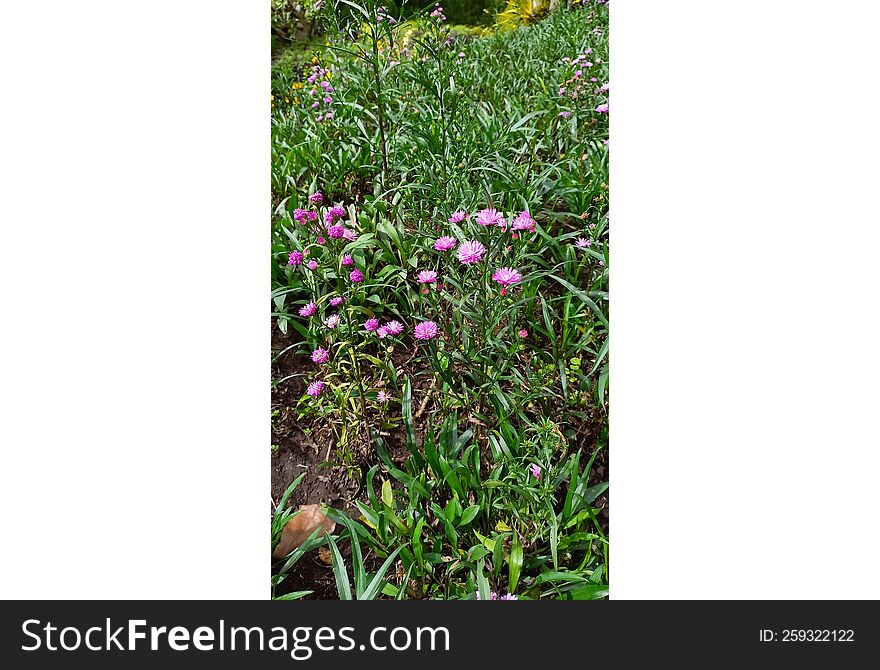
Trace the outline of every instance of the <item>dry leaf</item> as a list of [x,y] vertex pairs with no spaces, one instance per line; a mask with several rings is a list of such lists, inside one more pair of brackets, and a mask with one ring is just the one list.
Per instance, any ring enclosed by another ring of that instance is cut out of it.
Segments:
[[299,512],[283,528],[279,542],[272,554],[272,559],[277,561],[283,558],[306,541],[316,529],[323,528],[318,537],[334,532],[335,523],[325,516],[319,504],[311,504],[309,505],[300,505]]

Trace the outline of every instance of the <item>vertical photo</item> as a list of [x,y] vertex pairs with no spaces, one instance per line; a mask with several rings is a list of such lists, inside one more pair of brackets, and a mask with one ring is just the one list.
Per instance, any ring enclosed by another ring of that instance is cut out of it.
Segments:
[[271,74],[271,500],[272,599],[525,600],[607,599],[610,585],[608,405],[609,381],[609,118],[608,5],[598,0],[391,2],[368,0],[273,0]]

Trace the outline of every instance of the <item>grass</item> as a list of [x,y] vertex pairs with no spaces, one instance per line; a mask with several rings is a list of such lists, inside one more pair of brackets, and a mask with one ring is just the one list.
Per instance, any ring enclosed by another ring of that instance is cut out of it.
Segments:
[[[608,483],[596,480],[595,463],[605,460],[608,379],[607,106],[607,7],[601,3],[553,13],[535,24],[478,37],[452,31],[430,15],[393,23],[373,2],[327,4],[325,40],[301,61],[278,62],[273,70],[272,133],[272,300],[274,324],[289,338],[285,353],[303,357],[312,371],[278,377],[272,384],[301,389],[296,408],[302,421],[326,424],[333,435],[335,461],[346,464],[363,482],[356,521],[337,510],[328,512],[343,532],[329,540],[340,597],[486,598],[506,592],[522,598],[591,599],[608,595],[608,536],[600,517]],[[360,542],[385,563],[374,575],[363,566]],[[471,264],[458,260],[465,240],[484,248]],[[351,543],[352,578],[343,564],[338,542]],[[386,439],[398,435],[407,455],[393,454]],[[457,246],[446,251],[435,250],[435,239],[449,236]]]

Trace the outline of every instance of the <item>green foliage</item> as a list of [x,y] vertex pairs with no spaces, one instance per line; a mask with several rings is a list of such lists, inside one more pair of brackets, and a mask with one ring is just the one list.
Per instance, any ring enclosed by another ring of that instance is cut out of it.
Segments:
[[[506,590],[528,598],[582,599],[607,596],[607,540],[595,504],[608,486],[591,477],[595,460],[605,448],[608,377],[608,220],[607,89],[607,6],[599,5],[553,13],[529,26],[476,38],[453,30],[428,11],[408,20],[371,2],[340,1],[325,8],[327,39],[302,64],[273,71],[272,152],[272,306],[276,325],[293,338],[292,350],[304,357],[321,348],[329,355],[295,383],[324,382],[317,395],[303,395],[297,411],[332,426],[339,460],[353,464],[352,444],[375,444],[375,458],[363,474],[364,494],[357,503],[361,523],[338,517],[353,551],[350,576],[335,537],[329,541],[340,598],[472,598]],[[483,243],[484,260],[468,265],[432,245],[440,235]],[[408,457],[395,461],[382,433],[401,431]],[[386,562],[378,572],[369,575],[362,560],[361,541]],[[476,211],[494,208],[506,225],[484,226],[475,221]],[[369,319],[403,324],[401,334],[365,330]],[[428,320],[438,327],[437,337],[414,339],[414,328]],[[516,270],[520,277],[504,287],[493,276],[502,267]],[[347,233],[335,238],[322,223],[328,216]],[[418,281],[423,271],[437,272],[438,281]],[[395,579],[386,576],[394,559],[400,562]],[[461,210],[470,216],[452,223],[449,216]],[[314,314],[302,317],[300,310],[313,302]],[[308,201],[317,190],[324,194],[321,204]],[[291,253],[305,255],[288,265]]]

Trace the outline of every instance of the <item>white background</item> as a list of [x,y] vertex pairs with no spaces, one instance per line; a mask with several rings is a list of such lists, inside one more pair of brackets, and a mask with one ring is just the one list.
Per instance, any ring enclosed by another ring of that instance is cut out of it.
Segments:
[[[268,3],[157,0],[149,4],[48,1],[4,4],[0,18],[0,66],[3,76],[0,133],[2,341],[0,348],[2,598],[265,598],[268,594],[269,425],[269,26]],[[611,578],[613,598],[878,598],[878,372],[878,137],[874,35],[879,12],[865,2],[724,3],[618,0],[612,4],[612,255]]]

